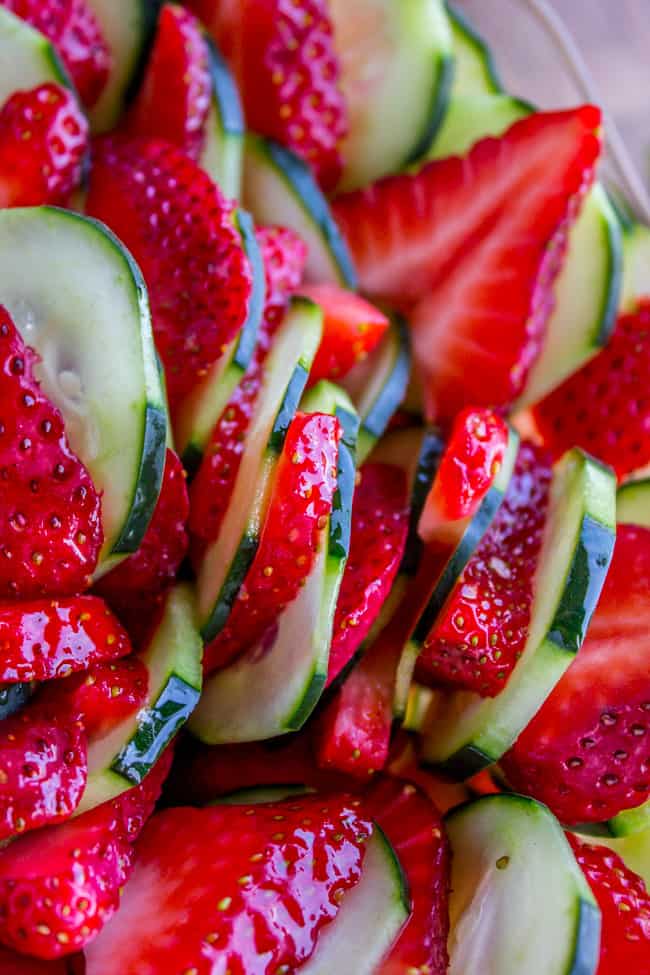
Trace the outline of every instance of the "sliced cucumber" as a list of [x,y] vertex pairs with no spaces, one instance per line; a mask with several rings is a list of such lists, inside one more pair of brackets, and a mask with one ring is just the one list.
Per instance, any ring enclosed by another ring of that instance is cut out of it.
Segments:
[[88,743],[88,780],[77,814],[88,810],[119,795],[143,780],[172,739],[188,719],[200,697],[202,677],[201,661],[203,646],[197,628],[194,592],[188,584],[179,584],[167,595],[160,621],[141,657],[148,671],[149,682],[146,702],[138,712],[124,720],[103,737]]
[[277,143],[249,133],[245,140],[243,202],[260,224],[287,226],[299,233],[308,247],[307,278],[318,283],[331,282],[352,289],[356,289],[356,275],[350,254],[331,213],[328,203],[307,167],[295,154]]
[[236,84],[225,62],[211,38],[206,35],[209,51],[212,86],[212,99],[206,126],[206,140],[200,159],[201,166],[230,199],[239,199],[241,191],[245,126],[242,108]]
[[487,44],[454,5],[447,3],[447,10],[452,32],[455,69],[452,97],[460,96],[503,93],[503,88],[491,52]]
[[282,449],[288,427],[294,415],[306,383],[310,368],[321,338],[322,314],[318,306],[304,298],[294,298],[266,361],[262,383],[248,431],[237,477],[234,484],[230,503],[217,538],[207,549],[198,573],[198,608],[202,635],[206,641],[212,640],[223,628],[257,549],[263,519],[270,497],[277,461]]
[[482,698],[472,692],[456,691],[437,695],[428,716],[422,755],[426,761],[442,765],[455,778],[465,778],[498,760],[513,743],[537,711],[563,674],[581,645],[605,580],[615,542],[615,479],[612,471],[576,448],[566,454],[556,467],[551,486],[549,507],[540,554],[533,584],[533,600],[528,637],[524,650],[505,687],[496,698]]
[[631,481],[620,487],[617,493],[617,522],[621,524],[632,524],[650,528],[650,479],[641,479],[636,481]]
[[441,159],[453,155],[465,155],[477,141],[488,136],[500,136],[516,121],[530,113],[532,107],[527,103],[506,94],[473,94],[453,98],[443,121],[426,154],[427,159]]
[[424,730],[427,714],[432,704],[436,692],[432,689],[419,684],[413,681],[409,686],[407,703],[403,720],[403,726],[407,731],[420,732]]
[[72,447],[89,469],[97,489],[102,492],[102,517],[105,538],[99,572],[108,570],[118,556],[135,551],[145,533],[158,498],[165,458],[166,414],[155,355],[145,283],[135,263],[117,239],[101,224],[69,211],[44,207],[0,211],[0,295],[27,343],[35,348],[42,359],[37,372],[46,392],[62,412]]
[[174,431],[177,449],[189,474],[193,474],[199,466],[206,446],[214,427],[251,362],[255,349],[258,331],[264,310],[265,292],[265,270],[252,219],[246,211],[239,210],[236,218],[243,246],[251,266],[253,283],[247,318],[240,332],[227,346],[204,378],[183,401],[175,418]]
[[450,27],[442,0],[336,0],[330,0],[329,8],[332,19],[341,66],[341,86],[348,110],[349,132],[342,146],[344,169],[340,190],[356,189],[397,170],[422,155],[444,113],[453,75],[452,40]]
[[575,830],[585,842],[601,846],[606,846],[622,858],[626,866],[641,877],[644,881],[648,890],[650,890],[650,827],[642,831],[620,837],[593,836],[581,829]]
[[450,962],[449,975],[523,975],[595,975],[599,965],[601,915],[590,888],[557,821],[545,806],[527,797],[505,794],[486,796],[453,809],[444,820],[452,851],[449,952]]
[[621,311],[626,312],[633,311],[640,297],[650,297],[650,227],[636,223],[625,228],[623,239],[623,284],[621,300]]
[[2,686],[0,689],[0,720],[3,720],[18,711],[25,705],[32,695],[34,685],[27,683],[17,683]]
[[18,90],[29,90],[49,81],[68,87],[72,87],[71,81],[53,45],[39,32],[3,7],[0,7],[0,106]]
[[411,911],[410,898],[402,869],[390,843],[380,828],[376,825],[367,844],[361,877],[356,885],[346,893],[336,918],[321,931],[314,953],[300,968],[301,975],[373,975],[397,938]]

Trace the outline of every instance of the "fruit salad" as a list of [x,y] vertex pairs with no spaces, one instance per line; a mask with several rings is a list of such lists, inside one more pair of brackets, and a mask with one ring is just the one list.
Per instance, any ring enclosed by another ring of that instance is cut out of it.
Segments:
[[569,108],[541,110],[503,87],[493,52],[453,5],[430,0],[0,0],[0,974],[12,975],[650,975],[650,259],[650,219],[633,178],[625,194],[604,178],[605,140],[629,177],[613,128],[588,90]]

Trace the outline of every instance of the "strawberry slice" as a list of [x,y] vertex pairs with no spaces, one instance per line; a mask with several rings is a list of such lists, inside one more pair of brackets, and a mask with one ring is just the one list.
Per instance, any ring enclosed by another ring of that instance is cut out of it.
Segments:
[[192,14],[175,4],[165,3],[159,15],[155,40],[141,87],[125,123],[126,131],[134,135],[164,139],[183,150],[194,159],[198,160],[204,143],[206,122],[210,106],[211,88],[208,45],[199,22]]
[[310,572],[324,531],[327,527],[337,483],[338,444],[342,433],[339,421],[331,415],[297,413],[290,425],[278,467],[272,494],[255,557],[233,606],[227,624],[214,640],[206,646],[203,659],[204,671],[208,673],[231,662],[239,653],[252,646],[274,625],[280,612],[296,597]]
[[304,285],[300,291],[321,306],[324,315],[322,339],[309,375],[309,385],[313,385],[322,379],[338,381],[369,354],[379,343],[389,326],[389,320],[381,311],[353,292],[328,284]]
[[170,809],[158,814],[146,826],[139,843],[136,867],[124,893],[121,909],[86,952],[86,975],[114,975],[115,957],[120,959],[120,975],[140,975],[143,971],[178,972],[219,970],[237,972],[294,972],[312,955],[320,929],[335,917],[344,895],[360,878],[365,843],[373,828],[356,804],[345,797],[315,797],[261,805]]
[[117,724],[138,711],[146,703],[149,677],[147,668],[138,657],[132,656],[121,660],[97,664],[84,673],[72,675],[60,688],[61,701],[68,701],[70,707],[79,717],[89,738],[103,737]]
[[366,463],[360,470],[360,480],[355,489],[350,549],[338,599],[329,658],[327,686],[335,679],[352,658],[367,636],[390,591],[403,555],[409,524],[409,504],[407,478],[403,469],[388,464]]
[[347,131],[346,107],[339,85],[340,69],[326,0],[241,0],[237,3],[223,3],[218,0],[191,0],[189,5],[212,30],[238,81],[249,127],[288,146],[312,167],[321,185],[328,189],[336,186],[342,170],[340,144]]
[[95,105],[106,84],[111,66],[111,54],[92,9],[86,0],[0,0],[1,5],[8,9],[42,33],[52,42],[65,65],[85,106],[89,108]]
[[603,350],[538,404],[534,410],[534,417],[538,432],[555,457],[574,445],[580,446],[613,467],[620,482],[631,472],[650,464],[650,441],[647,432],[650,427],[650,405],[645,397],[650,371],[650,299],[641,302],[636,312],[621,316],[611,339]]
[[0,593],[0,599],[29,599],[51,594],[63,596],[77,593],[87,587],[96,565],[103,538],[99,497],[86,468],[70,449],[61,415],[41,390],[34,373],[39,360],[35,352],[25,345],[7,311],[0,305],[0,402],[6,406],[0,417]]
[[[0,109],[0,207],[31,206],[46,204],[68,205],[72,191],[81,183],[83,167],[89,147],[88,125],[71,92],[55,84],[48,83],[28,91],[17,91]],[[24,150],[29,143],[29,154]]]
[[601,914],[601,940],[600,957],[597,975],[620,975],[625,972],[646,975],[650,972],[650,896],[642,879],[626,867],[623,861],[616,853],[605,847],[583,843],[575,837],[567,834],[576,857],[597,901]]
[[503,689],[524,648],[528,633],[533,592],[532,581],[541,545],[551,477],[550,460],[545,450],[529,443],[522,443],[514,470],[503,501],[491,527],[462,574],[423,646],[417,665],[417,677],[425,683],[443,683],[473,691],[483,696],[495,696]]
[[415,358],[429,419],[449,424],[457,412],[467,405],[506,406],[520,393],[543,342],[546,322],[553,308],[552,285],[561,265],[566,234],[591,181],[601,149],[601,112],[589,105],[575,110],[531,115],[514,124],[501,138],[481,140],[465,157],[431,162],[417,173],[388,177],[366,189],[337,198],[333,210],[356,262],[362,290],[374,300],[382,300],[404,311],[411,322]]
[[556,687],[503,760],[502,767],[515,790],[530,794],[546,803],[563,823],[606,821],[626,809],[639,806],[650,797],[650,763],[647,740],[650,723],[650,675],[647,652],[647,620],[650,609],[650,530],[619,524],[613,562],[584,645]]
[[[180,401],[218,358],[225,344],[235,337],[247,318],[252,291],[252,271],[234,221],[235,204],[225,199],[210,178],[184,152],[161,140],[109,138],[97,142],[86,207],[88,214],[105,222],[129,248],[142,270],[149,290],[156,343],[164,364],[172,415]],[[121,206],[115,207],[115,199],[123,201]]]

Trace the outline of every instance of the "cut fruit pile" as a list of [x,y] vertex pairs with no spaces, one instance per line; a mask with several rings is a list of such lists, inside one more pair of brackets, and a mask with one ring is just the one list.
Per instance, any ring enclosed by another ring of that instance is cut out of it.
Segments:
[[503,90],[486,43],[443,0],[0,0],[0,972],[12,975],[650,975],[650,478],[650,228],[624,217],[597,176],[605,135],[599,107],[540,112]]

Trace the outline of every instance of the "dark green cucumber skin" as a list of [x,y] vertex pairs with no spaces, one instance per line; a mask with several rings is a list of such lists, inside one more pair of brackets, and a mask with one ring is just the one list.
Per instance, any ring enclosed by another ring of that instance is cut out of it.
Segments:
[[33,686],[29,683],[16,683],[3,686],[0,690],[0,720],[4,720],[19,711],[28,701],[32,695],[33,691]]
[[576,940],[575,952],[568,975],[593,975],[597,972],[600,956],[601,916],[597,906],[586,901],[581,901]]
[[623,225],[619,216],[619,211],[614,202],[612,196],[608,193],[608,198],[614,209],[616,219],[607,221],[607,231],[609,247],[609,258],[608,275],[610,284],[606,300],[603,309],[598,333],[595,337],[595,345],[599,347],[605,346],[614,331],[618,315],[623,285]]
[[147,404],[145,415],[145,437],[136,489],[128,519],[112,550],[116,554],[130,554],[138,550],[153,515],[163,480],[166,453],[167,419],[164,410],[151,404]]
[[470,745],[461,749],[444,762],[440,763],[431,763],[435,768],[455,782],[461,782],[472,777],[492,765],[494,760],[479,749]]
[[453,55],[448,54],[439,56],[436,74],[437,78],[435,88],[432,95],[431,104],[428,116],[428,121],[417,142],[405,161],[404,166],[409,166],[416,163],[426,154],[444,118],[449,102],[453,86],[455,71],[455,64]]
[[366,417],[362,418],[362,428],[377,441],[384,434],[395,412],[403,401],[405,397],[410,377],[412,359],[410,337],[406,321],[400,315],[393,315],[393,322],[398,331],[400,343],[400,350],[391,372],[379,395],[373,404]]
[[209,53],[209,68],[212,81],[212,89],[213,97],[217,103],[222,127],[225,133],[244,136],[245,132],[245,122],[238,89],[230,71],[214,40],[206,32],[205,37]]
[[340,407],[335,410],[335,415],[342,427],[342,435],[339,445],[337,467],[337,485],[334,495],[329,531],[328,558],[347,559],[350,547],[352,520],[352,506],[355,487],[356,467],[356,445],[359,428],[359,417]]
[[295,415],[298,404],[306,386],[309,371],[300,363],[294,371],[287,389],[280,409],[278,413],[269,439],[268,448],[278,455],[282,452],[288,429]]
[[133,0],[138,3],[141,9],[143,41],[139,58],[132,77],[126,89],[124,97],[124,105],[129,105],[137,95],[143,81],[155,36],[159,13],[163,4],[163,0]]
[[466,18],[455,6],[448,2],[445,4],[448,17],[455,23],[457,27],[471,42],[474,47],[478,49],[485,64],[488,75],[494,87],[496,92],[505,93],[491,50],[480,35],[476,31],[471,24]]
[[239,336],[236,351],[232,361],[244,371],[251,362],[257,341],[258,332],[263,316],[266,296],[265,273],[262,255],[255,233],[255,227],[251,215],[243,209],[238,209],[236,220],[247,257],[251,266],[253,286],[249,301],[248,315]]
[[408,533],[399,573],[411,576],[415,575],[419,566],[423,549],[423,544],[418,534],[418,526],[422,512],[436,472],[445,449],[445,442],[434,428],[430,428],[425,433],[418,461],[411,497]]

